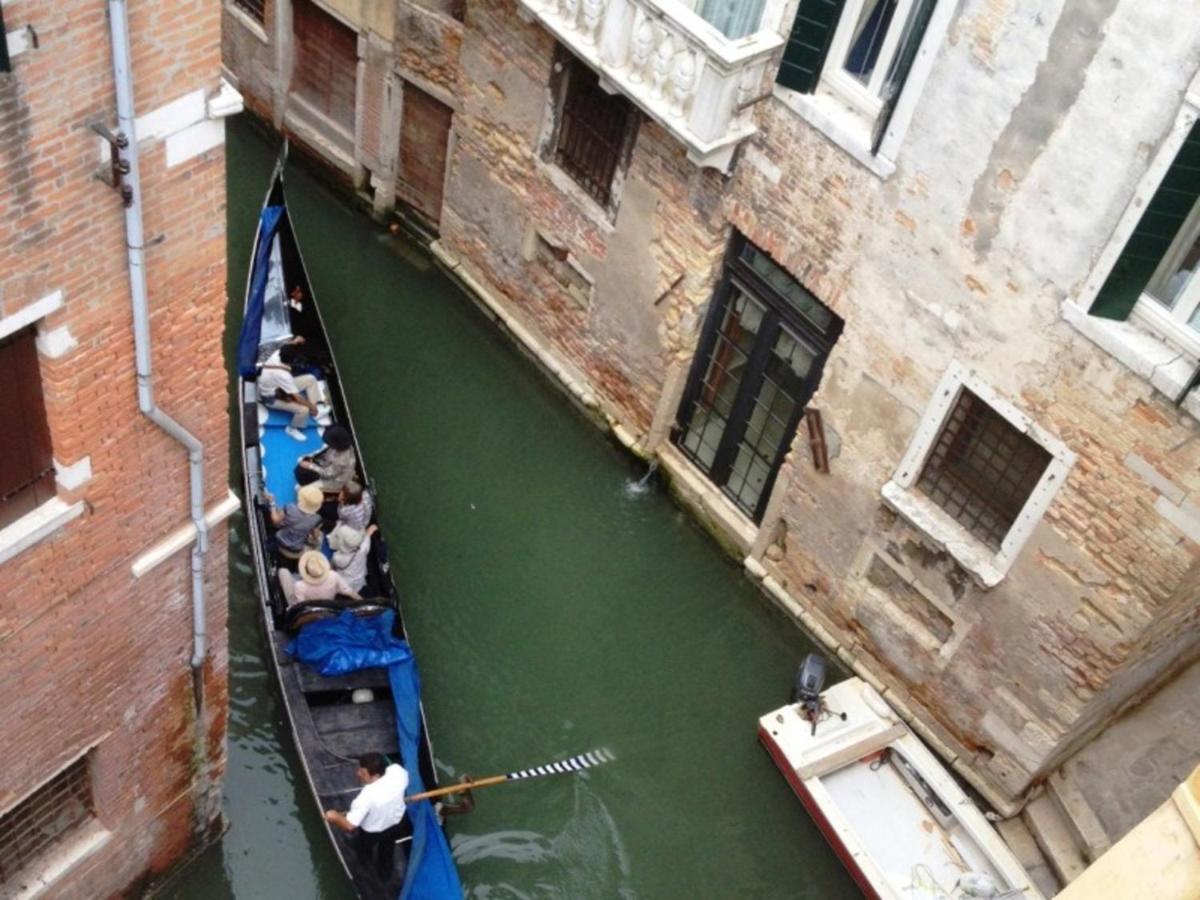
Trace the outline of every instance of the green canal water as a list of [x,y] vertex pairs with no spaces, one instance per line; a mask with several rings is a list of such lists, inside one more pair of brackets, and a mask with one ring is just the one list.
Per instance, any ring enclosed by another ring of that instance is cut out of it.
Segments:
[[[448,831],[468,894],[471,898],[842,898],[857,892],[755,739],[756,717],[785,701],[796,662],[811,648],[655,483],[635,489],[644,468],[578,414],[418,248],[383,231],[294,164],[289,172],[289,203],[336,353],[368,467],[378,484],[382,519],[423,679],[425,705],[439,767],[445,779],[517,769],[606,745],[619,760],[582,776],[533,781],[481,791],[474,814],[449,820]],[[168,885],[165,895],[178,898],[343,898],[351,893],[323,837],[317,809],[296,776],[296,758],[265,661],[244,533],[239,523],[231,547],[229,765],[225,793],[227,835]],[[234,122],[228,137],[230,329],[238,325],[248,251],[275,149],[253,130]]]

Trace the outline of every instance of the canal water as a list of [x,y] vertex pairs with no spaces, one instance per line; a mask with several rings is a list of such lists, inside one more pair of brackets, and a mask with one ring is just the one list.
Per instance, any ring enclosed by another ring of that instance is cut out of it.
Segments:
[[[858,894],[755,738],[756,717],[786,700],[795,665],[811,647],[653,481],[637,489],[644,467],[578,414],[414,244],[387,234],[294,164],[288,177],[290,207],[336,354],[368,467],[377,482],[384,526],[421,675],[438,767],[446,780],[521,768],[602,746],[612,749],[618,761],[582,775],[529,781],[479,792],[476,812],[449,820],[448,833],[471,898],[842,898]],[[266,665],[243,528],[232,535],[230,604],[231,712],[225,808],[230,827],[223,839],[178,876],[163,893],[175,898],[343,898],[351,893],[323,837],[318,812],[296,775],[294,751]],[[249,246],[275,148],[245,124],[231,123],[228,136],[230,332],[237,330]]]

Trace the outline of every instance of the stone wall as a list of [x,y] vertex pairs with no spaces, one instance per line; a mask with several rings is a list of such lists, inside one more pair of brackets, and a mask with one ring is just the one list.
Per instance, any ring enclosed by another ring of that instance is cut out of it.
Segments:
[[[437,252],[528,340],[548,369],[594,401],[625,442],[661,457],[681,496],[848,662],[877,684],[992,799],[1003,806],[1021,795],[1120,711],[1199,653],[1197,580],[1200,576],[1200,448],[1194,419],[1064,321],[1064,304],[1089,304],[1084,288],[1200,65],[1200,46],[1169,4],[1108,0],[966,0],[954,10],[891,170],[863,164],[778,90],[756,108],[758,133],[740,147],[730,176],[696,167],[667,129],[643,117],[628,165],[615,181],[616,209],[603,209],[550,160],[546,147],[554,128],[555,39],[513,0],[471,0],[461,28],[438,6],[397,1],[394,74],[435,80],[455,110]],[[785,462],[761,526],[740,515],[667,441],[726,248],[735,228],[764,250],[846,321],[812,405],[823,413],[832,459],[828,475],[814,472],[803,427]],[[883,494],[917,435],[940,380],[952,366],[968,373],[1027,426],[1060,448],[1065,477],[1002,572],[975,564],[956,542]],[[255,63],[235,57],[226,62],[237,71]]]
[[[138,412],[123,206],[120,195],[96,176],[108,174],[91,121],[116,127],[109,28],[105,4],[6,2],[3,17],[10,32],[32,25],[39,42],[13,58],[13,71],[0,77],[0,330],[36,311],[40,376],[64,516],[35,534],[16,522],[26,539],[16,546],[0,536],[0,683],[0,817],[73,761],[87,753],[95,820],[60,839],[6,886],[14,890],[56,867],[53,896],[116,896],[163,872],[210,835],[219,818],[227,710],[226,529],[215,525],[205,571],[210,646],[202,673],[204,704],[199,723],[193,689],[190,553],[180,549],[138,578],[131,565],[189,522],[187,453]],[[225,300],[225,177],[222,122],[207,119],[204,100],[219,88],[219,13],[209,2],[190,0],[173,4],[170,17],[142,3],[130,9],[137,110],[145,125],[140,151],[157,402],[205,443],[205,507],[229,507],[227,385],[221,350]],[[190,95],[186,108],[162,114],[165,105]]]

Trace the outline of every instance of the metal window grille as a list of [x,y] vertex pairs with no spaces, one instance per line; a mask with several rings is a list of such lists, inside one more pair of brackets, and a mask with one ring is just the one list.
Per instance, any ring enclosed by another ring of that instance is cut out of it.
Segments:
[[999,548],[1052,458],[1050,453],[998,414],[976,395],[964,388],[954,406],[917,482],[917,487],[979,539],[995,550]]
[[623,97],[605,92],[599,85],[598,76],[583,64],[573,61],[567,76],[555,157],[556,164],[565,171],[601,205],[607,206],[611,198],[612,181],[624,149],[633,111],[628,101]]
[[0,884],[9,880],[58,839],[87,821],[93,813],[87,757],[85,756],[68,767],[0,818]]
[[263,22],[265,17],[265,0],[234,0],[235,4],[258,22]]

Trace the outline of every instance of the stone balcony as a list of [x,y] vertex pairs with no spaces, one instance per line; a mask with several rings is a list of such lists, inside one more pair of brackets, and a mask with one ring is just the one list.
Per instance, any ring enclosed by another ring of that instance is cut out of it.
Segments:
[[687,147],[689,158],[698,165],[727,172],[736,146],[755,132],[753,104],[768,87],[767,76],[784,41],[779,29],[784,0],[767,0],[757,30],[745,37],[729,38],[681,0],[517,0],[524,15],[539,22],[574,54],[600,73],[604,88],[622,93]]

